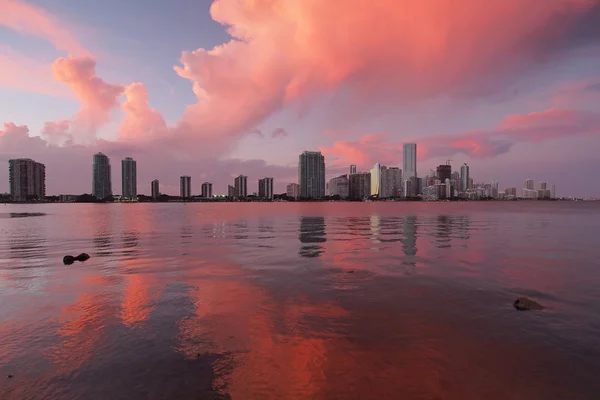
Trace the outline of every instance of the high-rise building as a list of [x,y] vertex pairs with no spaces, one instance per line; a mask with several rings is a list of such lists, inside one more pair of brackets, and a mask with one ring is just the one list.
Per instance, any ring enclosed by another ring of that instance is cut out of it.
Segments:
[[491,184],[491,197],[495,199],[499,197],[499,185],[498,181],[493,181]]
[[350,175],[349,180],[349,197],[353,199],[364,199],[370,197],[371,187],[371,174],[368,172],[361,172],[354,174]]
[[299,156],[298,171],[298,177],[300,189],[300,197],[307,198],[321,198],[325,196],[325,161],[324,156],[319,152],[305,151]]
[[243,198],[247,197],[247,176],[241,175],[240,175],[234,179],[235,197],[239,198]]
[[371,176],[370,179],[370,195],[373,196],[381,197],[381,167],[380,163],[376,163],[373,167],[370,172]]
[[132,157],[128,157],[122,160],[122,197],[129,199],[137,199],[137,183],[136,162]]
[[350,165],[350,174],[355,174],[357,171],[356,165],[352,164],[354,165]]
[[327,193],[331,196],[340,196],[340,198],[347,198],[349,195],[349,180],[348,175],[343,175],[330,179],[328,185],[329,192]]
[[471,188],[469,185],[471,181],[470,178],[470,173],[469,166],[465,162],[461,167],[460,175],[461,187],[461,191],[464,192]]
[[553,199],[556,199],[556,188],[555,184],[552,184],[551,187],[551,193],[550,197]]
[[152,197],[154,200],[158,200],[160,196],[159,181],[160,180],[156,179],[151,182],[151,191]]
[[180,197],[185,199],[190,198],[191,198],[191,177],[189,176],[181,176],[180,179]]
[[393,197],[397,197],[401,195],[402,191],[402,170],[397,167],[387,167],[383,166],[380,170],[381,178],[381,184],[380,197],[385,198]]
[[287,197],[293,198],[296,199],[300,196],[300,188],[298,184],[296,183],[291,183],[286,186],[286,193]]
[[235,187],[232,185],[228,185],[228,197],[235,197]]
[[264,178],[259,180],[258,183],[258,196],[263,199],[273,199],[273,180],[275,180],[271,177],[266,177]]
[[541,181],[540,184],[540,189],[542,190],[546,190],[547,188],[547,183],[545,181]]
[[93,186],[92,195],[99,199],[103,199],[112,196],[111,171],[110,161],[108,157],[102,153],[98,153],[93,156]]
[[413,183],[417,176],[417,143],[405,143],[403,146],[403,168],[404,190],[404,196],[413,196],[419,193],[414,191],[416,185],[409,182],[408,185],[406,182],[410,181],[413,177]]
[[447,164],[445,165],[439,165],[436,170],[438,179],[442,182],[440,183],[445,183],[447,178],[448,180],[452,179],[452,175],[451,166]]
[[533,179],[526,179],[524,184],[524,188],[530,190],[534,190],[534,183]]
[[517,189],[514,187],[510,187],[512,188],[507,188],[505,189],[505,193],[508,199],[509,196],[510,197],[515,198],[517,194]]
[[212,183],[208,182],[204,182],[201,186],[201,196],[204,198],[211,198],[213,197],[212,192]]
[[45,196],[45,165],[30,159],[11,159],[9,162],[9,176],[10,194],[13,201],[25,201],[31,199],[43,199]]

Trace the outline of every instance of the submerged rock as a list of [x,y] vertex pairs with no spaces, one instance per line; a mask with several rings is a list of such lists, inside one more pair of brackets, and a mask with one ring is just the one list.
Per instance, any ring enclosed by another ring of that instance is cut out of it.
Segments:
[[533,300],[530,299],[526,297],[519,297],[513,304],[514,307],[518,310],[541,310],[545,307],[541,305]]
[[63,257],[63,262],[65,265],[69,265],[75,263],[73,262],[78,261],[82,262],[87,260],[91,257],[86,253],[82,253],[77,256],[75,256],[67,255]]

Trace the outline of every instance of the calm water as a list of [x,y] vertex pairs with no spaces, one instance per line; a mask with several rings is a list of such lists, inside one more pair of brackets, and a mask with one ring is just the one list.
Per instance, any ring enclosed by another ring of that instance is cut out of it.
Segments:
[[[0,205],[0,398],[5,399],[556,399],[599,399],[600,387],[600,203],[502,203],[420,204],[409,203],[227,204]],[[531,297],[548,307],[542,312],[518,312],[510,304],[520,295]],[[61,257],[87,251],[92,259],[65,267]]]

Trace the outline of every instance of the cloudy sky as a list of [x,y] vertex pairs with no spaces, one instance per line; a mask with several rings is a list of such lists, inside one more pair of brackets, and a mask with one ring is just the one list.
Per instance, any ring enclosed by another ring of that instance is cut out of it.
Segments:
[[48,194],[91,192],[92,155],[100,150],[112,159],[114,193],[120,193],[120,159],[130,155],[138,161],[138,192],[149,193],[151,179],[160,179],[162,192],[177,194],[180,175],[192,175],[192,192],[199,192],[202,181],[213,181],[215,192],[222,193],[237,174],[249,175],[249,192],[255,191],[257,179],[273,175],[278,193],[296,179],[298,154],[304,150],[320,150],[325,154],[329,177],[346,172],[350,163],[365,171],[377,161],[387,165],[402,165],[402,142],[417,142],[419,176],[449,159],[456,170],[466,161],[476,182],[498,180],[501,187],[522,187],[526,178],[557,184],[557,195],[600,196],[600,156],[600,0],[371,0],[105,0],[96,2],[65,0],[0,0],[0,160],[7,172],[0,175],[0,192],[8,191],[8,158],[29,157],[46,164]]

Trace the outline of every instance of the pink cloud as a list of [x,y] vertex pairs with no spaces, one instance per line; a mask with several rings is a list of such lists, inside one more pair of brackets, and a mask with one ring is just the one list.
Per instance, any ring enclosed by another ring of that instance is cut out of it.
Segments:
[[30,35],[42,38],[48,41],[58,50],[64,51],[75,56],[85,56],[89,55],[89,51],[85,49],[65,26],[65,22],[58,19],[43,9],[17,0],[0,0],[0,24],[24,34]]
[[377,162],[393,165],[398,163],[401,158],[403,142],[414,142],[418,144],[418,158],[424,160],[436,157],[448,157],[458,153],[465,154],[472,158],[488,158],[507,153],[518,142],[543,142],[558,138],[585,135],[600,135],[600,114],[576,110],[550,109],[521,115],[508,115],[497,129],[438,135],[399,141],[389,139],[386,133],[365,135],[354,141],[342,140],[336,141],[330,146],[321,147],[321,151],[328,157],[330,166],[342,166],[352,164],[368,167]]
[[70,132],[70,122],[67,120],[62,120],[60,121],[51,121],[45,122],[44,126],[41,133],[43,138],[47,141],[49,145],[59,145],[72,144],[73,140],[73,137]]
[[95,138],[96,128],[108,122],[110,111],[119,105],[118,98],[125,90],[122,86],[107,83],[96,75],[95,69],[96,63],[94,59],[87,57],[78,58],[72,57],[58,58],[52,65],[52,71],[55,78],[70,88],[81,102],[81,108],[73,119],[73,129],[77,134],[76,139],[89,140]]
[[241,134],[287,104],[305,99],[324,91],[348,88],[351,95],[341,100],[339,105],[347,115],[360,114],[373,105],[409,99],[413,101],[442,94],[481,95],[502,87],[507,79],[518,77],[521,70],[542,60],[547,60],[560,51],[553,43],[564,35],[598,0],[549,0],[537,2],[518,0],[488,0],[483,8],[480,0],[465,0],[458,4],[444,0],[420,2],[409,0],[381,0],[375,6],[362,0],[349,0],[344,3],[344,12],[340,14],[339,3],[318,0],[273,0],[266,2],[235,0],[216,0],[211,7],[212,18],[226,26],[234,39],[222,45],[183,53],[180,66],[175,67],[176,73],[192,82],[198,103],[187,108],[184,119],[188,127],[206,136],[220,135],[224,132],[231,137]]
[[168,133],[168,129],[162,116],[157,110],[150,107],[146,87],[141,82],[136,82],[126,87],[124,92],[127,100],[121,106],[125,113],[125,117],[119,131],[119,139],[126,140],[149,140],[164,136]]

